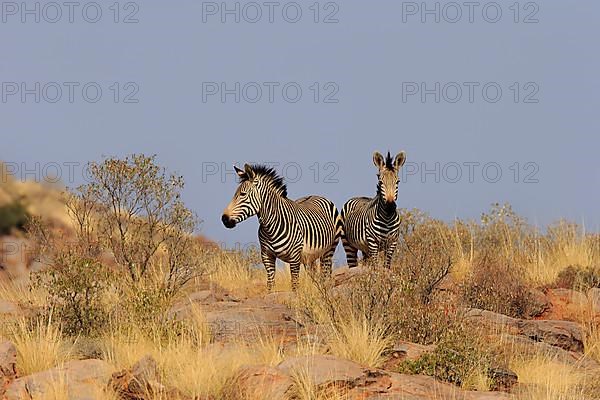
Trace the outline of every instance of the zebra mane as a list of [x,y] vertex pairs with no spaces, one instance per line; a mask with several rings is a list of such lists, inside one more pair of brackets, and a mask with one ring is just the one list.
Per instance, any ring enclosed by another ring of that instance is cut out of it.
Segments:
[[[287,197],[287,188],[282,177],[278,175],[274,168],[259,164],[255,164],[251,166],[251,167],[255,174],[260,177],[266,178],[266,180],[283,198]],[[242,182],[249,180],[248,176],[244,175],[241,179],[241,183]]]
[[385,161],[385,165],[386,169],[390,170],[394,170],[393,159],[391,156],[389,151],[388,150],[387,155]]

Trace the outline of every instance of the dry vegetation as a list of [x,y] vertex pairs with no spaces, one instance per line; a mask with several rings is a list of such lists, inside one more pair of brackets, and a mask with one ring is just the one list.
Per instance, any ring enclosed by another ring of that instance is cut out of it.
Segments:
[[[165,174],[149,157],[137,156],[123,160],[109,159],[91,169],[94,181],[71,192],[65,202],[75,229],[67,234],[37,218],[29,227],[29,233],[38,245],[38,255],[46,264],[27,287],[4,282],[0,286],[0,298],[19,305],[28,312],[2,321],[0,336],[11,340],[18,349],[18,368],[22,376],[51,368],[70,360],[94,357],[104,359],[118,369],[127,368],[147,354],[156,359],[163,384],[191,396],[210,396],[216,400],[229,396],[228,386],[242,365],[276,365],[288,357],[306,354],[331,354],[374,368],[385,366],[395,344],[402,340],[425,345],[436,345],[435,350],[417,359],[389,366],[396,372],[430,375],[466,389],[489,390],[497,386],[491,369],[507,368],[518,374],[522,399],[561,399],[592,398],[600,372],[562,362],[543,352],[525,354],[489,338],[497,333],[471,323],[465,315],[469,308],[484,309],[519,318],[533,318],[541,313],[535,292],[552,287],[566,287],[581,291],[600,286],[600,235],[585,233],[580,226],[562,221],[542,231],[527,224],[507,206],[496,205],[478,221],[441,222],[416,211],[402,211],[402,237],[391,271],[372,265],[339,284],[323,282],[309,272],[302,274],[298,293],[286,295],[283,301],[294,312],[294,318],[313,328],[320,340],[312,342],[301,335],[288,347],[281,337],[261,329],[251,339],[217,342],[200,306],[191,305],[186,319],[169,311],[209,281],[239,299],[264,298],[265,271],[256,267],[258,254],[222,251],[193,240],[197,219],[180,201],[181,178]],[[586,304],[582,305],[578,320],[584,328],[585,356],[600,362],[600,323]],[[312,383],[306,370],[294,372],[292,399],[343,399],[343,391],[323,392]],[[278,270],[275,291],[290,291],[288,271]],[[22,229],[21,210],[11,202],[11,208],[0,211],[17,214],[12,225]],[[66,398],[64,387],[57,381],[53,399]],[[116,393],[104,391],[104,399],[116,399]]]

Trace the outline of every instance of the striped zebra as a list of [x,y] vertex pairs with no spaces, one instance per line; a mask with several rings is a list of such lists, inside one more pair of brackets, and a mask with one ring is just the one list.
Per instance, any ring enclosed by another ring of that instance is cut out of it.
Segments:
[[327,276],[331,274],[332,258],[342,231],[342,223],[336,207],[331,201],[319,196],[308,196],[294,201],[287,198],[287,190],[282,178],[271,168],[260,165],[246,165],[243,170],[233,167],[241,180],[232,200],[223,212],[222,221],[226,228],[234,228],[237,224],[254,215],[258,215],[259,223],[258,233],[261,251],[261,257],[267,273],[267,288],[270,292],[273,289],[277,258],[289,264],[293,291],[297,288],[300,269],[300,264],[313,268],[315,261],[320,260],[321,273]]
[[362,197],[352,198],[344,204],[341,214],[344,226],[342,241],[345,251],[348,265],[351,269],[357,265],[357,254],[358,250],[362,251],[364,261],[374,257],[378,257],[380,253],[385,252],[385,267],[390,268],[391,260],[397,244],[399,233],[400,218],[396,206],[396,202],[398,190],[398,173],[406,159],[405,152],[400,152],[393,160],[388,152],[386,159],[378,152],[374,152],[373,161],[378,170],[378,178],[377,193],[374,198]]

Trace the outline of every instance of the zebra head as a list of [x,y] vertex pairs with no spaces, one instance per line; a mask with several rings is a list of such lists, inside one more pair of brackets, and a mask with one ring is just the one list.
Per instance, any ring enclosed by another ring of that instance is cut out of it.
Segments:
[[398,185],[399,181],[398,174],[400,169],[406,160],[406,156],[403,151],[397,154],[393,160],[388,150],[387,157],[384,158],[378,151],[373,154],[373,161],[375,166],[378,167],[378,194],[384,201],[386,205],[395,207],[398,191]]
[[257,214],[260,206],[260,197],[258,189],[255,183],[256,174],[252,167],[247,163],[243,170],[233,166],[241,181],[231,201],[224,211],[222,217],[222,221],[225,227],[230,229],[235,227],[237,223],[241,222],[250,217]]

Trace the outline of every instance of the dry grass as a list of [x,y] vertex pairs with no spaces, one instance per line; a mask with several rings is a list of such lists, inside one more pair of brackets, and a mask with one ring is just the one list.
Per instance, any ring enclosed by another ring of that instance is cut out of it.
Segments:
[[166,339],[148,334],[151,329],[142,331],[131,327],[126,330],[119,331],[103,339],[105,345],[104,358],[118,368],[128,368],[145,355],[150,355],[156,360],[165,385],[177,388],[191,396],[220,396],[230,379],[234,377],[238,370],[245,365],[275,365],[283,360],[283,346],[280,338],[267,334],[257,333],[257,339],[252,343],[242,341],[225,345],[207,343],[210,336],[200,312],[196,310],[195,322],[188,330],[188,334],[174,336]]
[[10,339],[15,345],[17,349],[17,366],[22,375],[26,375],[52,368],[62,364],[72,358],[73,354],[74,342],[63,337],[62,332],[59,325],[50,318],[46,320],[39,318],[33,321],[29,321],[25,319],[20,319],[4,326],[4,335]]
[[545,237],[538,237],[534,239],[535,256],[527,265],[528,276],[532,284],[540,286],[551,284],[556,281],[561,271],[570,266],[589,267],[594,265],[598,265],[599,261],[595,252],[595,242],[586,236],[585,230],[573,224],[569,224],[565,222],[561,222],[556,225],[549,228],[548,233]]
[[260,268],[253,268],[252,264],[257,262],[256,256],[243,254],[236,252],[216,251],[211,254],[210,267],[208,279],[229,291],[235,295],[242,298],[260,295],[265,293],[266,274]]
[[[210,267],[210,271],[208,279],[229,291],[240,298],[247,298],[266,295],[266,273],[261,264],[260,257],[257,253],[249,252],[245,253],[216,251],[212,253],[211,259],[209,263]],[[291,291],[291,277],[289,266],[286,264],[282,266],[278,266],[275,277],[275,281],[274,292],[287,292]],[[300,280],[306,280],[304,269],[302,274]]]
[[43,393],[33,393],[32,398],[34,400],[69,400],[69,393],[65,374],[61,370],[55,376],[57,378],[49,382],[46,388]]
[[0,281],[0,299],[5,300],[26,308],[39,308],[48,305],[48,292],[38,287],[34,287],[19,283],[7,282]]
[[360,316],[351,316],[338,325],[331,325],[332,333],[327,341],[331,353],[339,357],[354,361],[358,363],[369,367],[376,368],[381,366],[385,360],[384,354],[390,347],[393,343],[393,339],[386,333],[387,329],[377,323],[372,323],[365,318]]
[[530,359],[516,358],[511,362],[510,368],[518,375],[519,380],[526,388],[521,397],[528,400],[568,400],[581,398],[585,398],[585,387],[588,382],[589,377],[587,373],[574,366],[561,363],[550,357],[544,356],[538,356]]
[[346,395],[347,389],[339,388],[332,386],[321,388],[314,382],[311,371],[311,366],[308,364],[297,368],[291,372],[292,385],[287,394],[289,399],[298,400],[344,400],[348,398]]

